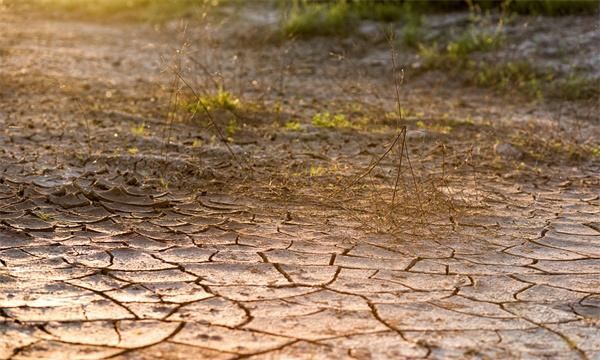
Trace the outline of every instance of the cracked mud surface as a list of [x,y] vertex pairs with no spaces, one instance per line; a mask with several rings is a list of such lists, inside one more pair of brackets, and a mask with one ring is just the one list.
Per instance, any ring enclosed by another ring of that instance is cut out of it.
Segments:
[[[387,235],[374,233],[340,211],[308,203],[273,201],[237,191],[230,183],[239,179],[222,144],[195,151],[186,142],[190,134],[204,135],[191,124],[175,123],[170,159],[151,151],[162,146],[157,134],[134,139],[128,130],[140,118],[127,108],[154,106],[155,78],[142,78],[146,67],[158,67],[159,59],[150,55],[154,49],[170,45],[148,31],[135,34],[139,45],[117,36],[131,27],[29,19],[25,27],[18,16],[0,13],[7,54],[2,55],[0,127],[0,359],[274,359],[529,358],[600,359],[600,189],[598,164],[587,164],[578,169],[562,168],[550,177],[528,180],[483,173],[477,185],[487,196],[483,210],[439,226],[446,231],[422,234]],[[323,154],[367,166],[372,155],[357,151],[379,139],[374,135],[353,135],[354,146],[335,147],[348,134],[324,136],[305,134],[305,147],[280,134],[274,145],[233,144],[233,151],[267,162],[284,153],[282,142],[311,158],[326,144]],[[83,94],[97,153],[82,161],[80,152],[87,147],[80,105],[67,100]],[[118,153],[123,141],[137,144],[141,154]],[[171,187],[162,186],[155,169],[173,174]],[[146,55],[125,53],[124,45],[150,49]],[[143,115],[153,127],[156,114],[151,108]],[[483,99],[466,88],[466,99]],[[426,93],[417,83],[414,97]]]

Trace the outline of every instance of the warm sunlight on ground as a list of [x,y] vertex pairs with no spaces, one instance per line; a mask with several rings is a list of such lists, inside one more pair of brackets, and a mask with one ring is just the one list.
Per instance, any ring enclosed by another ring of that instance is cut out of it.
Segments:
[[600,357],[600,105],[599,1],[509,1],[263,0],[0,0],[0,359],[521,359],[596,359]]

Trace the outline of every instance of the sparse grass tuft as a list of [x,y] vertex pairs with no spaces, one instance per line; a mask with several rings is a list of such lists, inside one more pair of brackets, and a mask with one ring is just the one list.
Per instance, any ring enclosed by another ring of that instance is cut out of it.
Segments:
[[284,126],[285,129],[291,131],[298,131],[301,129],[301,125],[298,121],[292,120],[287,122],[286,122]]
[[550,89],[549,94],[553,97],[569,100],[588,99],[596,99],[600,98],[600,78],[588,78],[572,72],[566,79],[556,81],[552,88]]
[[240,127],[236,119],[232,118],[233,119],[230,119],[225,128],[226,133],[229,141],[230,140],[231,141],[233,137],[240,129]]
[[419,55],[423,60],[425,68],[436,68],[455,69],[463,67],[469,63],[469,55],[478,52],[484,52],[496,49],[502,46],[504,40],[502,36],[496,33],[492,33],[478,30],[473,27],[471,27],[455,39],[448,42],[445,48],[440,48],[437,43],[427,45],[422,43],[418,44],[419,51]]
[[494,65],[480,63],[473,67],[471,71],[474,75],[472,76],[475,84],[482,86],[497,87],[502,89],[515,88],[522,90],[532,96],[538,98],[543,97],[543,93],[542,84],[552,80],[552,74],[545,74],[532,66],[529,62],[523,61],[517,61],[504,64]]
[[140,124],[142,125],[132,127],[131,130],[132,134],[136,136],[145,136],[146,134],[146,128],[144,123]]
[[500,47],[503,42],[503,38],[497,34],[493,33],[478,31],[474,29],[470,29],[453,41],[449,42],[446,48],[447,53],[451,58],[458,59],[465,59],[470,53],[489,51]]
[[321,166],[317,166],[311,165],[309,171],[309,176],[312,177],[322,176],[326,173],[326,169]]
[[426,124],[422,121],[418,121],[414,124],[419,128],[424,129],[434,132],[444,134],[449,134],[454,129],[450,126],[439,124]]
[[[597,144],[591,143],[581,143],[575,140],[561,132],[553,131],[553,129],[544,128],[539,125],[529,123],[529,127],[517,129],[511,135],[510,142],[521,150],[528,158],[537,162],[546,163],[565,163],[570,164],[582,162],[590,160],[600,156],[600,148]],[[542,134],[539,136],[531,136],[531,133],[537,133]]]
[[575,73],[571,73],[565,77],[559,78],[560,74],[555,73],[552,69],[538,69],[528,62],[524,61],[519,61],[496,65],[478,64],[470,70],[472,77],[477,85],[498,87],[502,89],[515,88],[519,89],[531,96],[537,98],[558,98],[566,100],[581,100],[598,98],[600,95],[600,78],[587,78]]
[[347,119],[345,115],[341,114],[333,114],[333,115],[328,112],[320,113],[314,115],[312,119],[312,123],[314,126],[328,128],[349,128],[351,125],[350,121]]
[[240,100],[231,94],[230,92],[219,89],[216,94],[204,96],[200,98],[197,102],[190,105],[189,110],[193,112],[203,113],[203,107],[205,107],[210,111],[219,109],[232,111],[238,109],[240,106]]

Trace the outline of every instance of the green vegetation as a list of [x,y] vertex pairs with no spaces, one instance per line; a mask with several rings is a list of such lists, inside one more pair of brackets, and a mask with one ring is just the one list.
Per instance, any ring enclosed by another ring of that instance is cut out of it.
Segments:
[[407,23],[403,29],[403,41],[406,46],[413,48],[418,48],[423,41],[423,32],[421,26],[422,21],[421,16],[415,15],[410,17]]
[[460,67],[464,67],[469,61],[469,55],[478,52],[484,52],[499,48],[504,42],[504,38],[497,32],[492,33],[479,30],[474,27],[471,27],[454,39],[448,42],[445,48],[440,48],[436,42],[430,45],[421,43],[418,45],[419,49],[419,55],[423,60],[425,68],[445,68],[450,69]]
[[428,45],[419,42],[419,55],[422,60],[422,70],[442,69],[463,79],[468,83],[475,85],[503,89],[516,89],[534,98],[560,98],[570,100],[597,98],[600,94],[600,79],[594,79],[586,78],[575,73],[562,76],[549,68],[540,68],[525,60],[511,61],[503,63],[492,63],[480,60],[476,62],[471,55],[477,53],[483,53],[500,48],[507,40],[498,32],[485,32],[471,26],[461,34],[448,42],[446,46],[442,47],[435,43]]
[[51,216],[49,214],[45,213],[42,211],[36,211],[38,212],[34,212],[34,213],[39,219],[43,221],[47,221],[51,220]]
[[301,36],[307,37],[323,35],[340,35],[346,33],[351,30],[357,20],[350,11],[346,2],[340,2],[333,4],[310,4],[305,1],[294,1],[292,6],[283,23],[283,32],[288,35]]
[[598,99],[600,96],[600,78],[589,78],[572,72],[566,79],[555,81],[549,92],[550,96],[569,100],[586,99]]
[[137,126],[131,127],[131,131],[133,135],[138,136],[145,136],[146,134],[146,130],[145,125],[143,122],[141,125]]
[[466,73],[469,80],[477,85],[492,87],[497,87],[502,89],[513,88],[519,89],[531,96],[537,98],[559,98],[569,100],[592,99],[600,97],[600,79],[587,78],[574,73],[569,74],[566,78],[558,78],[558,74],[551,69],[542,69],[536,68],[527,61],[518,61],[495,65],[479,63],[475,65],[471,64]]
[[525,153],[529,158],[537,161],[550,162],[576,162],[583,161],[600,156],[600,149],[597,145],[581,144],[574,141],[559,134],[551,133],[550,136],[540,137],[532,137],[528,131],[519,131],[511,136],[511,142]]
[[229,92],[222,89],[219,89],[216,94],[212,94],[200,97],[197,101],[188,106],[191,112],[195,112],[202,113],[205,107],[208,111],[219,109],[233,111],[239,108],[241,104],[239,99],[234,96]]
[[310,177],[323,176],[327,171],[324,167],[311,165],[309,171],[309,175]]
[[542,15],[557,16],[575,14],[584,14],[593,15],[594,12],[597,12],[600,7],[600,1],[596,0],[543,0],[539,1],[523,0],[515,0],[510,3],[509,9],[514,12],[522,14]]
[[[365,19],[384,22],[403,21],[407,23],[404,34],[406,45],[416,47],[419,36],[419,19],[420,14],[431,12],[443,12],[459,10],[469,10],[475,12],[494,10],[505,10],[512,13],[556,16],[574,14],[594,14],[600,7],[600,0],[506,0],[502,1],[486,0],[454,0],[446,1],[424,0],[338,0],[324,1],[294,0],[290,3],[282,0],[280,4],[285,4],[284,19],[282,25],[284,34],[305,37],[335,35],[344,35],[356,30],[358,21]],[[474,39],[479,41],[483,40],[483,44],[470,44],[478,47],[486,44],[491,45],[488,39]]]
[[91,17],[98,18],[114,17],[134,20],[157,21],[162,21],[173,18],[192,15],[196,13],[203,13],[202,9],[219,5],[224,0],[84,0],[32,0],[33,4],[44,8],[48,10],[55,10],[63,12],[72,12]]
[[357,27],[359,20],[368,20],[388,22],[403,20],[407,22],[416,21],[410,19],[414,18],[413,6],[419,2],[408,1],[404,2],[392,1],[379,1],[367,0],[349,1],[343,0],[319,2],[303,0],[294,0],[285,12],[282,26],[283,34],[304,37],[335,35],[345,35],[353,32]]
[[500,9],[505,5],[511,13],[538,15],[558,16],[574,14],[591,15],[600,8],[600,1],[596,0],[449,0],[445,1],[435,0],[406,0],[404,1],[384,0],[380,2],[388,4],[397,4],[410,5],[413,10],[421,12],[443,12],[459,10],[476,9],[480,11],[484,11]]
[[542,84],[553,80],[551,74],[547,75],[533,67],[531,64],[525,61],[519,61],[517,62],[511,62],[504,64],[495,65],[479,63],[475,65],[471,64],[471,69],[468,70],[470,75],[470,81],[478,85],[490,87],[497,87],[502,89],[513,88],[522,90],[532,96],[539,98],[543,97]]
[[[599,9],[600,0],[513,0],[509,1],[481,0],[450,0],[446,1],[424,0],[333,0],[326,1],[304,0],[279,0],[280,6],[285,9],[283,28],[285,34],[302,36],[331,35],[346,34],[356,28],[357,21],[365,19],[377,21],[389,22],[402,20],[407,22],[417,14],[471,9],[486,10],[499,9],[507,4],[511,13],[556,16],[574,14],[592,14]],[[238,0],[31,0],[32,5],[62,12],[73,12],[96,18],[112,17],[149,21],[160,21],[180,17],[204,16],[207,7],[215,7],[227,2],[234,3]]]
[[236,119],[232,118],[233,119],[230,119],[225,128],[226,133],[229,140],[231,140],[237,131],[239,131],[240,127]]
[[312,119],[312,123],[314,126],[328,128],[347,128],[351,126],[351,124],[344,114],[333,114],[333,115],[328,112],[323,113],[319,113],[314,115]]
[[299,131],[301,128],[301,124],[297,121],[292,120],[285,123],[284,127],[286,130],[293,131]]
[[139,148],[135,147],[131,147],[127,149],[127,152],[131,155],[135,155],[139,153]]
[[470,29],[464,33],[454,41],[449,42],[446,48],[448,55],[452,58],[457,59],[461,59],[472,53],[477,52],[489,51],[500,47],[503,42],[503,38],[499,35],[495,33],[489,33],[478,31],[475,29]]
[[450,126],[446,126],[439,124],[426,124],[422,121],[418,121],[414,124],[419,128],[424,129],[434,132],[444,134],[448,134],[454,129]]

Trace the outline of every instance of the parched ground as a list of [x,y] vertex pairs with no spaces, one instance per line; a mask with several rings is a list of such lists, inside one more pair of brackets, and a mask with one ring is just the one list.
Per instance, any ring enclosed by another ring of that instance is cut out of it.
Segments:
[[[421,72],[414,51],[398,49],[398,66],[407,68],[400,95],[404,118],[393,117],[396,100],[389,46],[373,24],[365,24],[356,37],[282,41],[271,35],[277,14],[261,9],[221,9],[225,14],[183,28],[178,21],[156,26],[141,23],[80,21],[3,8],[0,3],[0,336],[0,359],[298,359],[507,358],[600,359],[600,160],[582,149],[599,149],[598,99],[577,102],[531,99],[520,93],[470,87],[441,71]],[[598,18],[572,17],[553,20],[567,24],[547,29],[540,18],[516,23],[512,32],[525,22],[529,31],[516,46],[528,57],[560,63],[548,48],[559,39],[572,39],[560,45],[567,65],[588,66],[590,75],[598,72]],[[214,109],[194,117],[179,100],[215,91],[220,85],[240,100],[230,109]],[[354,127],[326,129],[311,125],[311,116],[327,111],[346,114]],[[447,25],[462,18],[439,16],[432,21]],[[407,132],[398,137],[398,126],[407,126]],[[405,161],[397,178],[398,159]]]

